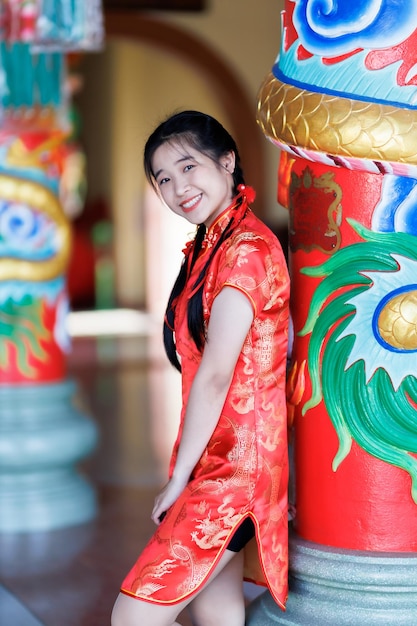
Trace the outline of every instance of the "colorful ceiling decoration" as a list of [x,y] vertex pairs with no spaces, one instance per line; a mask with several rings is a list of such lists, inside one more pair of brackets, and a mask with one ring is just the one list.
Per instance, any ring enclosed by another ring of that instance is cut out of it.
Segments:
[[35,51],[53,50],[58,51],[81,50],[96,50],[102,48],[104,36],[104,31],[101,0],[4,0],[0,4],[0,39],[9,43],[22,42],[32,45]]

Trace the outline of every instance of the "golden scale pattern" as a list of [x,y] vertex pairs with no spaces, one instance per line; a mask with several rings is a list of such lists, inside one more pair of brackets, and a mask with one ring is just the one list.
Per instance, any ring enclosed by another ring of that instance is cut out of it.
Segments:
[[392,161],[415,165],[417,158],[417,111],[374,103],[370,103],[303,90],[281,82],[271,72],[266,78],[259,93],[257,120],[264,134],[274,142],[302,148],[346,158],[360,158],[384,162]]
[[386,304],[382,310],[378,320],[378,326],[381,337],[390,345],[401,350],[415,350],[417,347],[417,289],[401,294],[393,298]]

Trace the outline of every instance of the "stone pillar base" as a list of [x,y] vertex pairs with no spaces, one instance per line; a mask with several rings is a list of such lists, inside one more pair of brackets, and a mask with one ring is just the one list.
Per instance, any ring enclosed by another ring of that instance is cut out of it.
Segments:
[[247,612],[246,626],[270,626],[277,624],[316,626],[356,626],[360,625],[373,626],[415,626],[417,622],[417,554],[399,553],[361,552],[331,548],[292,537],[290,541],[290,591],[286,612],[282,611],[273,600],[268,591],[252,602]]
[[96,498],[94,489],[77,471],[75,465],[93,450],[97,441],[97,426],[75,405],[76,387],[74,381],[66,381],[53,384],[13,385],[0,387],[0,532],[27,532],[51,530],[89,521],[96,516]]

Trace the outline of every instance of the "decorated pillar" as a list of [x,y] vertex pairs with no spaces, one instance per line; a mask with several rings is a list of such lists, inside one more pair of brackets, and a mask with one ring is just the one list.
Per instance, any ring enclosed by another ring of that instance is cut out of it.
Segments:
[[87,46],[93,38],[79,27],[89,14],[86,8],[98,3],[58,0],[44,3],[10,0],[2,3],[0,15],[0,364],[0,531],[20,532],[52,529],[88,521],[96,515],[95,491],[77,470],[77,464],[95,449],[97,438],[97,426],[78,406],[76,383],[67,378],[66,357],[70,346],[66,328],[66,318],[69,306],[66,284],[66,273],[71,250],[72,229],[68,213],[79,203],[83,172],[73,165],[79,150],[72,141],[69,108],[70,83],[65,52]]
[[266,136],[282,150],[279,175],[279,199],[289,210],[290,267],[292,283],[292,312],[295,338],[288,380],[289,414],[295,460],[295,515],[290,550],[290,593],[287,613],[281,613],[266,594],[256,601],[250,611],[249,626],[277,623],[342,626],[346,624],[414,624],[417,612],[417,112],[417,3],[374,1],[324,3],[317,0],[287,0],[282,17],[282,42],[280,55],[260,91],[258,120]]

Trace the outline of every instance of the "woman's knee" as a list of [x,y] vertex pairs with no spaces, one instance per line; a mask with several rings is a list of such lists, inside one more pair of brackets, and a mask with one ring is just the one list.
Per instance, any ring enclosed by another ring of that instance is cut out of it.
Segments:
[[244,626],[245,622],[245,608],[243,602],[237,602],[232,598],[230,602],[226,604],[222,603],[204,602],[194,603],[190,605],[190,610],[194,626]]
[[123,596],[119,595],[116,600],[115,604],[114,604],[112,613],[111,618],[111,626],[128,626],[129,622],[125,620],[127,619],[126,612],[124,607]]
[[146,616],[147,606],[141,601],[127,596],[123,594],[119,594],[114,605],[111,618],[111,626],[136,626],[146,623]]
[[114,605],[111,620],[111,626],[142,626],[146,625],[159,626],[179,626],[175,620],[180,611],[185,607],[185,602],[178,605],[167,606],[149,603],[120,593]]

